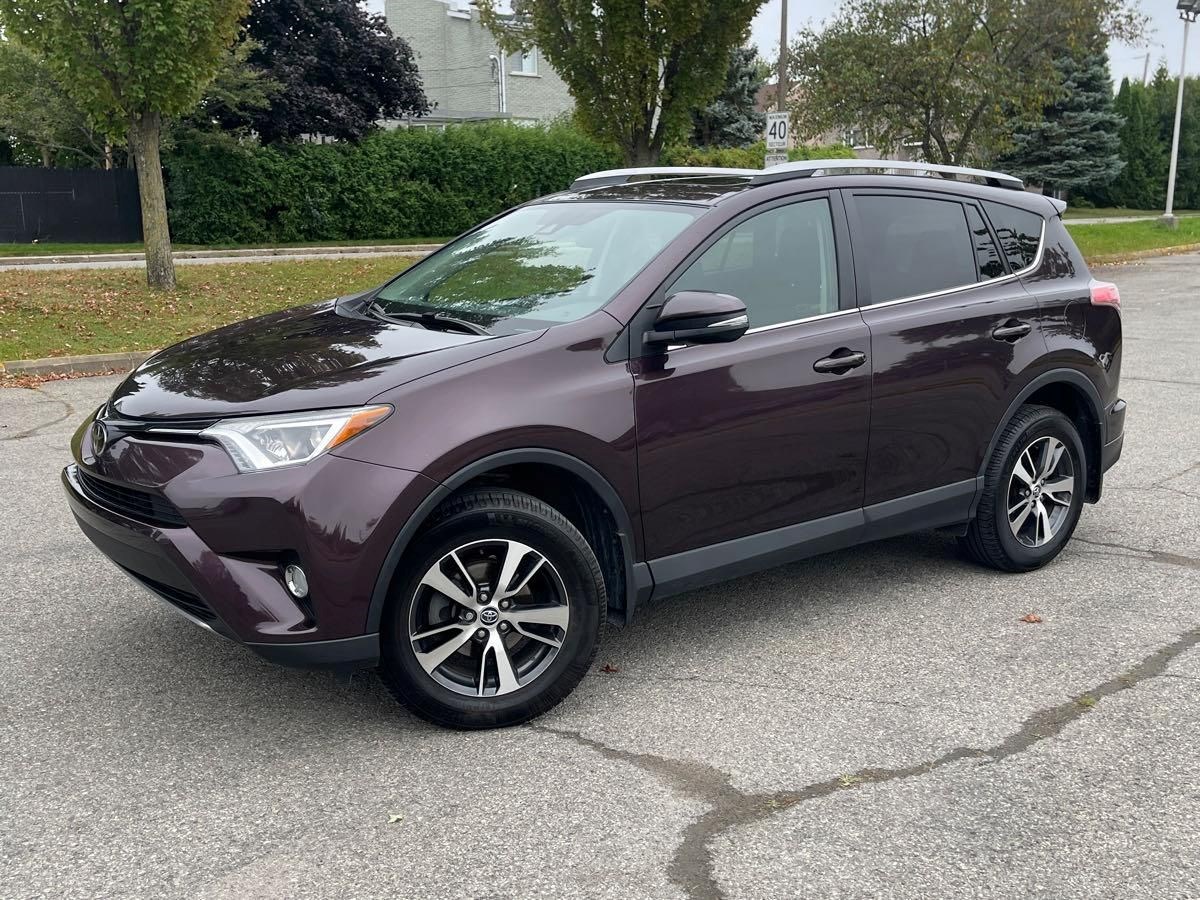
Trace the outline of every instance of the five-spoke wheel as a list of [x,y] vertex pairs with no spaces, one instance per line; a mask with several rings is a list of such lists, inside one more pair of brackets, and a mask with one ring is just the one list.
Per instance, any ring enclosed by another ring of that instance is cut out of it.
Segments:
[[563,581],[544,555],[515,539],[478,540],[453,549],[429,567],[419,584],[409,613],[409,637],[418,663],[439,684],[458,693],[480,697],[506,694],[527,685],[544,673],[560,650],[570,623],[570,610]]
[[435,512],[429,525],[404,558],[405,572],[392,588],[381,631],[382,675],[398,699],[418,714],[440,724],[468,728],[493,727],[524,722],[552,707],[570,692],[586,672],[596,652],[607,601],[599,566],[587,541],[560,512],[531,496],[511,491],[481,490],[453,497]]
[[989,566],[1006,571],[1027,571],[1046,564],[1058,554],[1072,534],[1081,511],[1085,489],[1086,457],[1079,433],[1073,421],[1055,409],[1034,405],[1022,406],[1002,432],[986,467],[984,490],[975,516],[962,543],[975,559]]

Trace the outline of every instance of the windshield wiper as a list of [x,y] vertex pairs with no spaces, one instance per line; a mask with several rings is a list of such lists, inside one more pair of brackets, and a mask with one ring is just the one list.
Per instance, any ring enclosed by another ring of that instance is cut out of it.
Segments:
[[456,331],[483,336],[491,336],[491,332],[482,326],[465,320],[449,316],[441,312],[402,312],[388,313],[378,301],[371,301],[367,310],[384,320],[397,323],[406,322],[414,322],[430,330]]

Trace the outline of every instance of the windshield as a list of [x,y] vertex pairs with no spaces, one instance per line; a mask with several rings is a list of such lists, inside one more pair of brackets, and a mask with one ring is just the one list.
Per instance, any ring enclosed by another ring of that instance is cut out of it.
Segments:
[[572,201],[522,207],[462,238],[384,286],[374,297],[379,314],[390,317],[425,312],[454,317],[484,326],[493,334],[535,329],[575,320],[601,308],[638,272],[704,210],[700,208],[657,204]]

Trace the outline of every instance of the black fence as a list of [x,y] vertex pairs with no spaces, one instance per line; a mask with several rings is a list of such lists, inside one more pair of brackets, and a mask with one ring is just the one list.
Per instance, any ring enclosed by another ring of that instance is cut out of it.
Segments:
[[136,176],[132,170],[80,170],[30,167],[0,167],[0,243],[57,242],[136,242],[142,240],[140,207]]

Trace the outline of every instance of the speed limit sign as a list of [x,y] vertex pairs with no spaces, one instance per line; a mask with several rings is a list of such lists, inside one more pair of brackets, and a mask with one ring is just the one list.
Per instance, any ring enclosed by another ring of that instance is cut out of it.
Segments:
[[767,114],[766,141],[766,147],[770,150],[776,149],[783,150],[788,148],[788,139],[789,117],[787,112],[772,112]]

